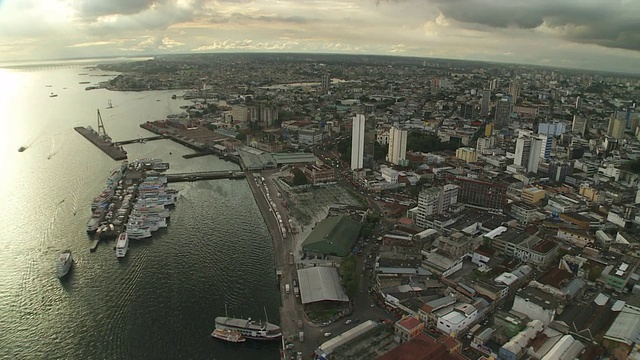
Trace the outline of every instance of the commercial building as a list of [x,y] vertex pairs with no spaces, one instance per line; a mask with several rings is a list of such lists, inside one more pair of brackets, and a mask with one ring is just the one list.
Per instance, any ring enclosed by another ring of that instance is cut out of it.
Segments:
[[330,74],[328,73],[326,73],[322,75],[321,82],[321,88],[324,92],[329,91],[331,82]]
[[554,320],[556,311],[559,305],[557,301],[553,296],[533,287],[527,287],[517,292],[514,301],[512,310],[519,312],[526,315],[531,319],[540,320],[545,326],[549,324]]
[[[332,267],[319,266],[296,270],[299,281],[300,291],[300,297],[302,304],[306,305],[314,303],[325,303],[323,307],[344,306],[349,300],[342,287],[340,277],[338,274],[337,269]],[[340,304],[326,304],[329,302],[336,302]]]
[[365,116],[362,114],[358,114],[353,118],[352,131],[351,170],[359,169],[363,168],[363,163],[365,135]]
[[398,343],[404,343],[411,340],[419,334],[424,330],[425,324],[416,317],[410,316],[406,316],[396,322],[394,328],[394,340]]
[[423,189],[419,194],[417,211],[416,216],[416,225],[423,228],[427,227],[426,221],[427,217],[444,212],[451,205],[457,203],[458,191],[459,187],[456,185],[448,184],[441,187],[431,187]]
[[315,185],[320,183],[333,182],[335,181],[335,172],[333,167],[327,165],[323,165],[309,164],[304,167],[304,173],[310,183]]
[[508,127],[511,113],[512,105],[512,100],[511,96],[504,96],[496,102],[496,106],[495,113],[494,122],[496,129],[500,129]]
[[491,90],[487,89],[484,89],[482,93],[480,116],[485,117],[489,114],[490,106]]
[[587,128],[587,119],[577,114],[576,113],[573,117],[572,126],[572,133],[577,135],[584,136],[585,133]]
[[515,151],[514,164],[525,168],[528,172],[537,173],[541,154],[542,152],[542,140],[538,138],[526,136],[520,136],[516,142],[516,147]]
[[407,134],[407,130],[402,130],[396,127],[393,127],[390,129],[389,136],[388,161],[396,165],[406,166],[408,163],[406,159]]
[[249,109],[244,105],[233,105],[231,114],[234,122],[238,123],[245,123],[248,121],[249,113]]
[[607,135],[613,137],[611,138],[618,139],[618,140],[622,138],[624,133],[626,122],[624,118],[620,118],[612,117],[609,121]]
[[477,162],[478,158],[478,154],[476,150],[476,149],[465,147],[461,147],[456,150],[456,157],[466,162],[467,163],[473,163]]
[[541,189],[534,187],[529,187],[531,188],[526,188],[522,190],[521,195],[521,200],[526,203],[531,204],[535,204],[539,201],[545,198],[546,194],[546,192],[542,189]]
[[451,334],[456,336],[465,331],[476,319],[478,312],[477,308],[471,304],[463,303],[456,306],[449,312],[439,318],[436,325],[437,329],[446,334]]
[[458,258],[472,253],[477,247],[481,245],[482,237],[477,240],[461,232],[455,232],[448,236],[441,236],[437,238],[438,244],[438,250],[443,253],[445,253],[452,258]]
[[320,129],[300,129],[298,132],[298,141],[300,145],[308,146],[318,144],[322,142],[323,138],[323,131]]
[[507,186],[503,184],[456,176],[449,177],[450,183],[460,186],[458,187],[457,202],[489,209],[503,210],[507,200],[506,194],[507,192]]

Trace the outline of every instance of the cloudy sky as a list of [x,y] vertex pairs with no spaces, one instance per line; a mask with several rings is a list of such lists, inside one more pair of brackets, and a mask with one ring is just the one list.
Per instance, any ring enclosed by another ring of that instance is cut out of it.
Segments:
[[0,62],[22,60],[177,53],[265,51],[382,54],[390,54],[521,63],[608,70],[640,73],[640,0],[254,0],[0,0]]

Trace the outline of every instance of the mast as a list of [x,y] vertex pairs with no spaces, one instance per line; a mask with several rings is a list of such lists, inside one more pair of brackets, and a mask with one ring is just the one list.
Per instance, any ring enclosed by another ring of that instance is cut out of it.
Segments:
[[227,304],[225,301],[225,317],[228,317],[227,310]]
[[268,322],[268,318],[266,310],[266,307],[263,306],[264,311],[265,315],[265,320],[267,324]]

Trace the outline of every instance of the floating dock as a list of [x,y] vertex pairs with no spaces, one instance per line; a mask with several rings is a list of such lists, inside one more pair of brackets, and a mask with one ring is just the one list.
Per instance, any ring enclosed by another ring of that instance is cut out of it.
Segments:
[[97,250],[100,240],[101,239],[95,239],[95,241],[94,239],[90,248],[89,247],[90,252],[95,252]]
[[75,130],[84,137],[109,156],[114,160],[118,161],[127,159],[127,153],[122,148],[117,146],[112,143],[101,138],[98,133],[88,128],[82,127],[74,127],[74,131]]
[[188,182],[203,180],[226,179],[241,179],[246,177],[244,172],[240,171],[209,171],[207,172],[179,173],[173,174],[165,174],[168,183],[177,182]]
[[163,135],[159,135],[157,136],[153,136],[147,137],[128,140],[119,141],[113,142],[114,145],[119,146],[128,144],[139,143],[144,143],[148,141],[158,140],[167,138]]

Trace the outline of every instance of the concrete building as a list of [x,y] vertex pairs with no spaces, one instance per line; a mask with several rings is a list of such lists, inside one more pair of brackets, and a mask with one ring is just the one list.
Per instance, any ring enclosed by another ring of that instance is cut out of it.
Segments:
[[508,342],[501,347],[499,351],[499,358],[503,360],[518,360],[524,355],[529,347],[529,345],[539,333],[543,331],[545,323],[544,325],[540,320],[535,319],[528,323],[526,328],[517,334]]
[[396,127],[393,127],[390,129],[389,136],[388,161],[396,165],[406,166],[408,163],[406,159],[407,133],[408,134],[406,130],[402,130]]
[[427,217],[444,212],[451,205],[457,203],[458,189],[460,188],[456,185],[448,184],[441,187],[431,187],[423,189],[419,194],[418,201],[418,208],[416,216],[416,225],[425,228],[427,227],[426,222]]
[[577,114],[576,113],[573,117],[572,126],[572,133],[577,135],[584,136],[585,133],[587,128],[587,119]]
[[310,146],[321,143],[323,139],[323,131],[320,129],[302,129],[298,131],[298,141],[300,145]]
[[352,142],[351,165],[351,170],[359,169],[363,168],[363,163],[365,135],[365,116],[362,114],[358,114],[353,118],[352,133]]
[[492,136],[488,137],[483,137],[478,139],[476,144],[476,148],[477,154],[485,155],[486,154],[490,154],[491,152],[490,150],[494,148],[495,144],[495,138]]
[[613,137],[611,138],[618,139],[618,140],[622,138],[624,133],[626,123],[624,118],[618,118],[612,117],[609,121],[607,135]]
[[527,287],[517,292],[514,301],[512,310],[525,314],[529,318],[541,321],[545,326],[550,324],[554,320],[556,310],[558,307],[558,302],[554,297],[542,291],[532,287]]
[[537,138],[541,141],[541,145],[540,158],[547,160],[551,159],[551,153],[553,145],[553,138],[551,135],[539,134],[538,133]]
[[516,147],[515,151],[514,164],[522,167],[526,169],[526,171],[533,173],[537,173],[540,157],[542,150],[542,141],[538,138],[526,136],[520,136],[516,142]]
[[441,236],[437,238],[438,246],[438,250],[443,253],[445,253],[452,258],[457,258],[472,254],[477,247],[481,245],[482,237],[477,240],[461,232],[455,232],[448,236]]
[[326,73],[322,75],[321,82],[321,87],[322,91],[326,92],[329,91],[331,82],[330,74],[328,73]]
[[381,173],[382,178],[387,182],[391,184],[397,184],[399,175],[398,171],[394,170],[393,168],[384,166],[386,167],[381,167],[380,171]]
[[249,109],[244,105],[233,105],[231,114],[234,122],[245,123],[248,121],[249,113]]
[[455,307],[454,309],[438,319],[436,328],[447,335],[451,334],[456,336],[465,331],[476,319],[478,312],[477,308],[470,304],[463,303]]
[[500,210],[504,209],[507,199],[506,195],[507,191],[507,186],[503,184],[457,176],[448,177],[451,183],[459,186],[457,200],[459,202],[479,207]]
[[512,106],[512,100],[511,96],[504,96],[496,102],[496,108],[495,113],[494,122],[496,129],[500,129],[508,127],[510,119],[511,112]]
[[304,173],[310,183],[315,185],[320,183],[335,182],[335,172],[333,167],[326,165],[307,164],[304,168]]
[[521,91],[522,86],[522,82],[520,78],[518,77],[512,81],[509,87],[509,94],[513,100],[513,103],[516,103],[519,98]]
[[545,198],[546,194],[545,190],[537,188],[538,187],[529,187],[531,188],[526,188],[522,190],[521,195],[521,200],[526,203],[531,204],[535,204],[539,201]]
[[410,316],[406,316],[396,322],[394,328],[394,340],[398,343],[404,343],[412,339],[419,334],[424,330],[425,324],[416,317]]
[[467,163],[473,163],[477,162],[478,158],[478,154],[475,149],[466,147],[461,147],[456,150],[456,157],[466,162]]
[[485,117],[489,114],[490,106],[491,90],[487,89],[484,89],[482,93],[481,103],[480,116]]

